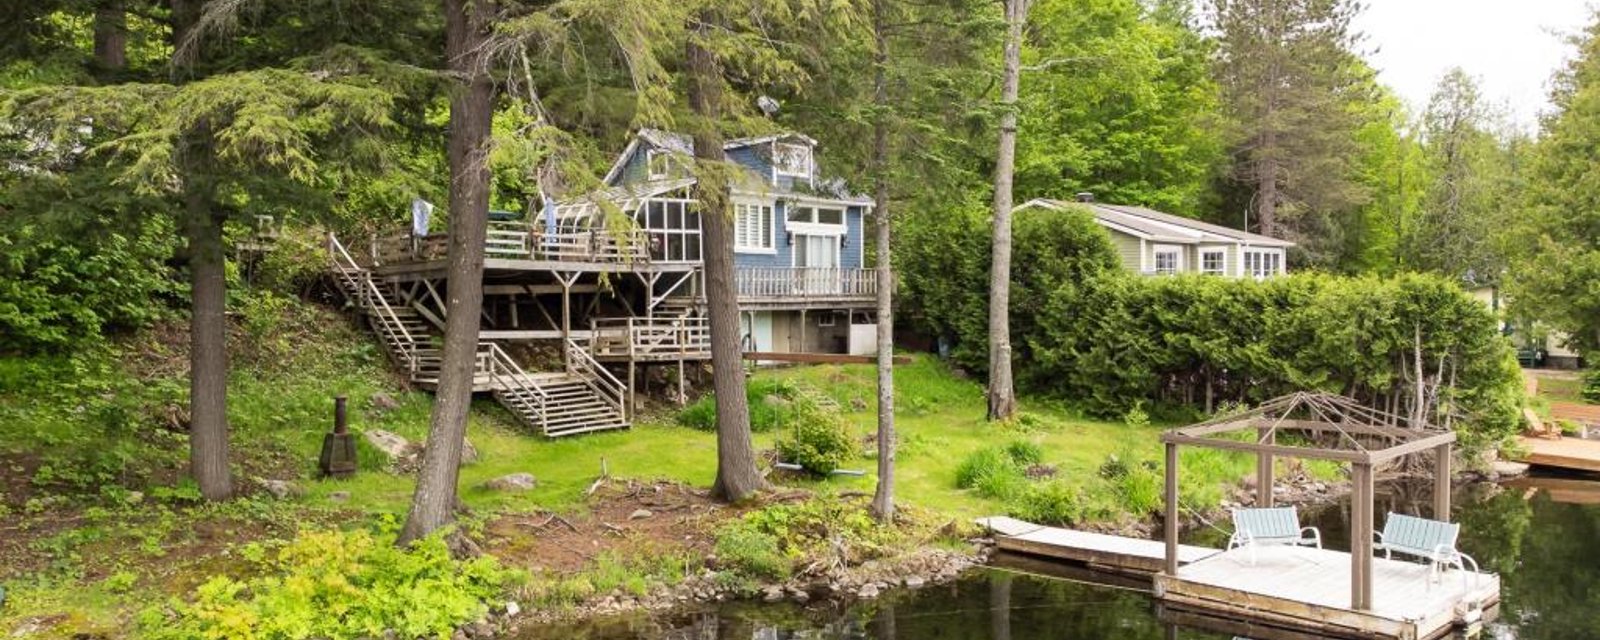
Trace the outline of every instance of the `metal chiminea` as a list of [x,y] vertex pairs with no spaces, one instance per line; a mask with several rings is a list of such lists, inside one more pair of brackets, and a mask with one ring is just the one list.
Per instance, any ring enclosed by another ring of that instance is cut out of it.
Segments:
[[355,441],[347,428],[347,397],[338,395],[335,399],[334,426],[333,432],[325,435],[319,460],[319,469],[322,477],[347,478],[353,476],[357,469]]

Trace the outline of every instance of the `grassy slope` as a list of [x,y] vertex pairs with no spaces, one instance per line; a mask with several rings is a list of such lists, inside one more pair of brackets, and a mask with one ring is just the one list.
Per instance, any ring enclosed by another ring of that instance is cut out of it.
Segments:
[[[225,550],[245,540],[289,537],[297,527],[370,522],[373,517],[404,516],[413,480],[383,472],[381,456],[361,442],[361,473],[350,481],[315,481],[315,462],[336,394],[350,397],[353,429],[384,428],[419,441],[426,433],[432,396],[403,389],[371,339],[328,310],[294,303],[284,308],[282,322],[237,334],[229,409],[237,474],[246,488],[262,477],[297,480],[307,495],[287,503],[255,498],[216,507],[196,507],[185,501],[183,437],[158,427],[168,405],[182,406],[182,335],[141,337],[95,359],[100,370],[39,359],[0,359],[0,458],[10,459],[5,509],[15,557],[39,557],[38,565],[0,571],[12,595],[0,615],[0,632],[29,617],[71,610],[85,622],[62,629],[111,630],[127,624],[127,613],[161,597],[184,594],[207,575],[228,571]],[[982,389],[926,356],[898,369],[899,499],[959,520],[1004,512],[1005,504],[955,488],[955,468],[971,451],[1021,438],[1038,442],[1062,479],[1090,479],[1108,455],[1155,460],[1157,428],[1082,420],[1057,405],[1024,399],[1030,417],[1008,427],[985,424]],[[707,487],[715,473],[715,435],[676,426],[671,409],[648,415],[632,430],[551,441],[529,436],[490,400],[475,404],[468,433],[482,458],[462,469],[463,500],[479,512],[582,508],[583,492],[600,472],[602,458],[614,477],[673,479]],[[835,397],[864,437],[874,430],[874,375],[870,365],[766,369],[754,375],[797,381]],[[1250,460],[1214,452],[1193,452],[1184,469],[1197,500],[1216,500],[1221,486],[1250,472]],[[56,468],[80,468],[74,461],[118,450],[115,476],[81,474],[50,478],[32,468],[42,450],[67,462]],[[865,477],[840,476],[802,483],[825,491],[872,490],[875,461],[863,456],[845,465],[870,471]],[[523,494],[494,493],[477,488],[487,479],[522,470],[539,477],[539,489]],[[116,410],[83,411],[77,396],[105,398]],[[396,399],[397,409],[375,411],[371,398],[381,392]],[[780,433],[758,434],[757,446],[765,450]],[[127,489],[143,492],[143,500],[129,499]]]

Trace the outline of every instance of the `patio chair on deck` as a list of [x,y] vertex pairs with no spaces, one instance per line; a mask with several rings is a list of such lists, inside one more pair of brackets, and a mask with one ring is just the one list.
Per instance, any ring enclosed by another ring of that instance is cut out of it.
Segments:
[[1474,579],[1480,570],[1475,560],[1456,549],[1455,545],[1460,531],[1460,524],[1392,513],[1387,514],[1383,531],[1374,533],[1376,538],[1374,549],[1383,551],[1386,559],[1391,559],[1395,553],[1416,557],[1430,562],[1430,581],[1442,580],[1443,570],[1453,567],[1463,572],[1466,579],[1467,564],[1471,566],[1471,575]]
[[1272,508],[1239,508],[1231,511],[1235,529],[1229,540],[1228,549],[1243,547],[1250,549],[1250,561],[1253,566],[1256,562],[1256,551],[1258,547],[1272,545],[1322,547],[1320,531],[1314,527],[1301,527],[1296,508],[1291,506]]

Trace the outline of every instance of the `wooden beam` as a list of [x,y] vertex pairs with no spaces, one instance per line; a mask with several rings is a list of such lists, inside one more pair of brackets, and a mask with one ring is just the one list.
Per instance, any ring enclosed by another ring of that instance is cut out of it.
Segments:
[[1290,457],[1347,462],[1369,462],[1370,453],[1361,451],[1335,450],[1236,441],[1214,438],[1195,437],[1176,432],[1166,432],[1161,435],[1162,442],[1254,453],[1262,452]]
[[1351,608],[1357,611],[1369,611],[1372,607],[1373,512],[1374,508],[1372,465],[1365,463],[1357,463],[1352,466],[1353,495],[1351,505],[1351,577],[1352,601]]
[[[828,364],[876,364],[876,356],[863,356],[843,354],[812,353],[772,352],[745,352],[743,356],[745,360]],[[909,356],[894,356],[893,363],[902,365],[911,364],[912,360]]]
[[1453,443],[1457,440],[1457,434],[1452,431],[1435,433],[1435,434],[1412,441],[1370,452],[1369,462],[1377,463],[1384,462],[1407,455],[1430,450],[1436,447]]
[[1178,522],[1179,488],[1178,479],[1179,451],[1177,443],[1169,442],[1165,446],[1165,499],[1164,530],[1165,554],[1165,573],[1170,576],[1176,576],[1178,571]]
[[[1273,487],[1274,483],[1274,458],[1270,452],[1257,452],[1257,494],[1256,507],[1271,507],[1274,503]],[[1259,437],[1258,442],[1262,444],[1275,444],[1275,432],[1270,426],[1258,426]]]
[[1446,522],[1451,521],[1452,461],[1452,445],[1448,443],[1435,447],[1436,469],[1434,484],[1434,519]]

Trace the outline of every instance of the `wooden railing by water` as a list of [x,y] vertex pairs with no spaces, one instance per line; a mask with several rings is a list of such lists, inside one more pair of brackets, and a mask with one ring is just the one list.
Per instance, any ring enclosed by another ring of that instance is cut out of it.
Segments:
[[760,267],[756,268],[738,268],[735,273],[736,290],[741,298],[755,298],[860,297],[876,295],[877,290],[877,279],[874,270],[847,268],[801,267],[786,268],[776,267]]

